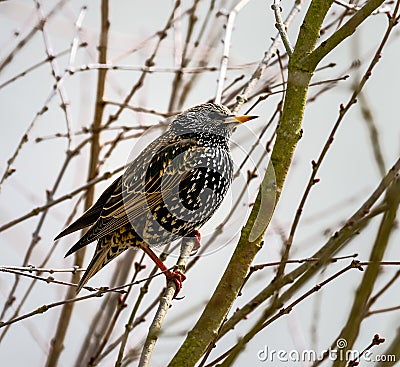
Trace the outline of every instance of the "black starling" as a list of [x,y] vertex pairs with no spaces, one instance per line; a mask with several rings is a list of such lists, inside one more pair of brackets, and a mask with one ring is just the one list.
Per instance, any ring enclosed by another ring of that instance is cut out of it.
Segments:
[[169,270],[149,247],[164,245],[181,237],[196,237],[200,239],[198,229],[209,220],[221,203],[232,181],[233,165],[229,145],[229,139],[236,126],[258,116],[234,116],[225,106],[212,103],[205,103],[189,109],[175,117],[166,132],[147,146],[135,160],[128,165],[124,174],[113,182],[103,193],[94,205],[73,223],[58,235],[56,239],[86,227],[91,226],[83,237],[67,252],[66,257],[93,241],[99,240],[92,260],[77,287],[77,294],[90,278],[113,259],[131,246],[137,246],[144,250],[167,276],[167,280],[174,280],[177,294],[185,277],[181,272]]

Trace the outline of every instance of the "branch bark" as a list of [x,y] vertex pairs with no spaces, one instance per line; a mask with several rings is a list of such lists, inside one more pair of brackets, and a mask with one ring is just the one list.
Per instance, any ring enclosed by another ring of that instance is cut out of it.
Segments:
[[[92,125],[92,138],[89,165],[88,181],[93,180],[98,174],[97,170],[100,148],[100,129],[105,106],[104,99],[105,85],[107,70],[101,68],[98,72],[97,92],[93,124]],[[74,303],[66,303],[63,307],[58,322],[55,335],[51,342],[51,346],[46,364],[46,367],[53,367],[57,366],[59,358],[64,347],[63,345],[73,311]],[[102,0],[101,5],[101,29],[99,49],[99,55],[98,62],[103,64],[107,63],[107,48],[109,25],[109,13],[108,0]],[[85,202],[85,211],[92,205],[94,197],[94,186],[90,186],[87,191]],[[76,253],[75,258],[75,263],[81,268],[85,253],[85,247]],[[75,288],[70,287],[67,292],[66,299],[74,298],[75,293]],[[76,284],[79,280],[79,272],[72,275],[71,281]]]
[[[139,364],[139,367],[145,367],[150,365],[150,360],[153,352],[166,315],[172,303],[172,301],[176,291],[176,284],[172,281],[170,281],[167,286],[163,295],[160,300],[159,306],[150,327],[142,352]],[[184,272],[191,253],[195,245],[195,238],[189,238],[184,240],[183,238],[180,256],[177,262],[176,266],[183,274]],[[121,364],[117,364],[118,367]]]
[[[264,234],[270,218],[265,216],[264,209],[261,205],[263,194],[268,194],[273,185],[276,190],[276,200],[272,206],[272,210],[276,205],[281,195],[286,177],[291,164],[295,149],[302,133],[301,129],[310,81],[318,63],[322,58],[315,64],[307,64],[303,61],[312,54],[319,38],[322,24],[334,0],[313,0],[309,7],[299,32],[297,41],[288,65],[288,82],[282,116],[277,133],[276,140],[271,157],[270,165],[275,171],[274,182],[272,182],[267,170],[248,221],[242,231],[240,239],[235,251],[213,295],[193,329],[189,332],[183,344],[170,362],[169,367],[194,366],[206,350],[209,345],[215,341],[226,316],[238,295],[254,258],[261,247]],[[383,0],[371,0],[377,8]],[[358,18],[361,23],[367,17],[364,13]]]
[[341,27],[326,40],[321,43],[311,54],[304,59],[304,63],[306,68],[310,68],[314,70],[320,61],[330,52],[335,48],[342,42],[356,31],[357,27],[367,19],[373,12],[375,10],[383,4],[384,0],[370,0],[359,10]]
[[[343,350],[343,354],[352,349],[360,331],[361,324],[367,314],[368,308],[368,302],[371,296],[375,284],[378,278],[380,269],[380,264],[386,251],[390,236],[392,232],[400,202],[400,180],[396,179],[388,190],[385,200],[388,208],[382,218],[379,230],[369,259],[370,263],[366,270],[361,283],[357,290],[349,316],[344,328],[340,334],[340,338],[346,340],[346,346]],[[336,360],[333,365],[333,367],[343,366],[344,361]]]

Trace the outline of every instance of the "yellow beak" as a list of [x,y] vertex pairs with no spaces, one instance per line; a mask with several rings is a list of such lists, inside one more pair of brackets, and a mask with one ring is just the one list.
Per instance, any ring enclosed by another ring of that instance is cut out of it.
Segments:
[[244,123],[248,121],[259,117],[260,116],[252,116],[244,115],[242,116],[234,116],[234,119],[240,123]]

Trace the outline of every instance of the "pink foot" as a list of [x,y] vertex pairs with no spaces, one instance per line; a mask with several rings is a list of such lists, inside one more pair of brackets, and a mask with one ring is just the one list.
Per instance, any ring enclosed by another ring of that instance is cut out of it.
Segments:
[[169,270],[165,272],[167,283],[172,280],[175,284],[175,293],[173,298],[176,298],[180,290],[181,290],[183,281],[186,279],[186,276],[182,273],[179,271],[171,271]]

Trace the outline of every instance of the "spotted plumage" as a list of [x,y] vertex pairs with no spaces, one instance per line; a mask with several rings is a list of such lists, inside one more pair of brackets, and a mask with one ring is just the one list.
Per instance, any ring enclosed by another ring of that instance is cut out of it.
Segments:
[[[95,204],[78,219],[58,235],[56,239],[85,227],[90,227],[82,238],[67,252],[67,256],[98,239],[96,251],[77,288],[77,293],[91,277],[109,262],[129,247],[138,246],[148,253],[160,268],[165,271],[165,267],[149,247],[164,245],[179,238],[196,235],[199,228],[209,220],[221,203],[232,181],[233,164],[229,147],[229,139],[236,125],[255,117],[251,116],[233,116],[225,106],[207,103],[189,109],[175,117],[166,132],[147,146],[137,158],[127,166],[125,173],[111,184],[103,193]],[[184,278],[183,274],[166,271],[167,278],[174,278],[178,291]]]

